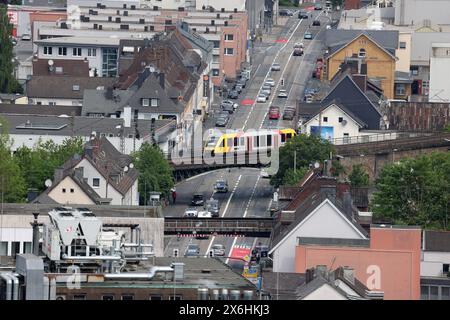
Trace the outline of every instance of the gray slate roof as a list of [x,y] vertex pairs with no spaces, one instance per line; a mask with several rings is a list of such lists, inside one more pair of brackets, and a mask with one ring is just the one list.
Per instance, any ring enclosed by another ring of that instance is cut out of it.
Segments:
[[357,122],[360,126],[365,127],[368,125],[351,111],[342,104],[338,103],[335,101],[330,101],[332,102],[325,101],[325,103],[320,105],[321,106],[314,110],[313,107],[309,110],[313,112],[309,115],[311,119],[312,118],[332,105],[336,105],[339,108],[344,112],[348,114],[351,118]]
[[57,116],[61,115],[76,116],[81,116],[81,106],[57,106],[41,105],[7,104],[0,104],[0,114],[37,115],[52,115]]
[[398,47],[399,40],[399,32],[390,30],[352,30],[334,29],[326,30],[325,39],[325,46],[329,48],[329,53],[331,54],[344,47],[347,43],[351,41],[361,34],[365,34],[372,39],[379,45],[388,51],[395,56],[395,51]]

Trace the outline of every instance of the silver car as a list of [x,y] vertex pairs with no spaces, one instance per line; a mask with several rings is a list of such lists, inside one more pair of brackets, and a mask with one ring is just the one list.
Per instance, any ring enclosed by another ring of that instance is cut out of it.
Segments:
[[268,78],[267,80],[266,78],[265,84],[267,84],[271,86],[271,87],[275,86],[275,82],[274,79],[270,78]]
[[280,71],[281,69],[281,67],[279,63],[273,63],[273,64],[271,68],[272,71]]
[[225,246],[221,244],[216,244],[212,246],[212,249],[214,256],[225,256]]
[[185,257],[197,257],[200,253],[200,249],[198,245],[196,244],[189,244],[187,247],[185,254]]
[[267,101],[268,97],[266,94],[262,93],[260,93],[257,97],[257,102],[260,103],[265,103]]
[[282,89],[280,91],[279,89],[278,97],[281,98],[287,98],[288,96],[288,94],[286,90]]

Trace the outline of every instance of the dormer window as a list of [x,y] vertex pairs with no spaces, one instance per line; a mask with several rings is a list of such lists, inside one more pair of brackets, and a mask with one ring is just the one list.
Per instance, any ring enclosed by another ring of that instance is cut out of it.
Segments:
[[358,57],[362,58],[366,57],[366,50],[362,48],[359,50],[359,52]]
[[158,107],[159,105],[159,99],[155,98],[142,98],[142,106],[147,107],[151,106],[152,107]]
[[150,105],[150,99],[146,98],[143,98],[142,101],[142,106],[147,107]]

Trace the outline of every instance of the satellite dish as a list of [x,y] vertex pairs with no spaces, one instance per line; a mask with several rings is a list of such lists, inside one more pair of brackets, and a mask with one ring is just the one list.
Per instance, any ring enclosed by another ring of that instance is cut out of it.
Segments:
[[52,186],[52,181],[50,179],[46,179],[48,180],[45,180],[45,186],[48,188]]
[[134,168],[134,164],[132,163],[130,163],[129,166],[132,170]]
[[314,168],[317,169],[320,167],[319,161],[318,163],[317,160],[314,164]]
[[124,168],[124,172],[128,172],[129,169],[128,166],[125,166]]
[[50,59],[49,61],[48,59],[48,64],[49,66],[53,66],[54,65],[54,61]]
[[343,127],[344,126],[347,124],[347,120],[346,121],[345,119],[341,122]]

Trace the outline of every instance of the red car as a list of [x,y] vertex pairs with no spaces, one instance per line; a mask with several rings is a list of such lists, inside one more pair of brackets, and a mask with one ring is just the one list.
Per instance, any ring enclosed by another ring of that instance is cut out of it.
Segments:
[[276,106],[271,106],[269,109],[269,119],[272,120],[278,120],[280,117],[280,108]]

